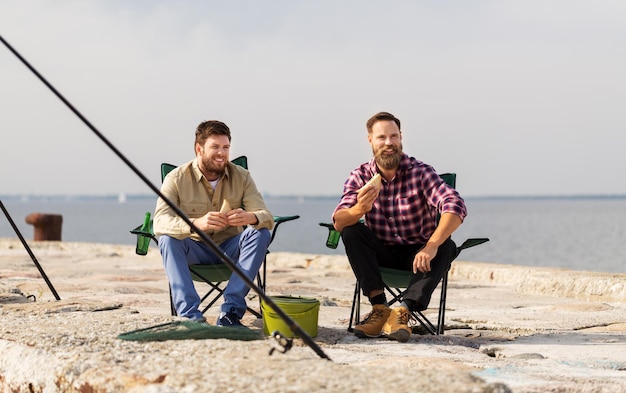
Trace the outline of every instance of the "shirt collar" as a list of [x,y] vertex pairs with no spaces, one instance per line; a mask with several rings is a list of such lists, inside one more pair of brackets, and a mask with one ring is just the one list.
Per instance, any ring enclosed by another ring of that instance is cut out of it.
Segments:
[[[200,182],[203,177],[204,176],[199,168],[198,164],[198,160],[197,158],[193,160],[192,165],[192,170],[196,178],[196,182]],[[228,162],[225,167],[225,171],[223,177],[224,178],[229,178],[230,166]]]

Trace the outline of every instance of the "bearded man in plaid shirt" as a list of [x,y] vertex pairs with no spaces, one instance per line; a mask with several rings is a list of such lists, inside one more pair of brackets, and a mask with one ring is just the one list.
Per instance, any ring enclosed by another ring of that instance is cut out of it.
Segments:
[[[411,310],[426,310],[436,287],[446,273],[456,254],[456,246],[450,236],[462,223],[467,213],[464,201],[455,189],[445,183],[432,166],[407,155],[403,152],[400,120],[388,112],[379,112],[367,121],[368,140],[372,147],[373,158],[352,171],[345,182],[342,197],[332,216],[334,228],[341,233],[347,256],[355,275],[372,306],[372,310],[366,319],[354,328],[355,335],[362,338],[384,336],[404,343],[410,338],[411,330],[408,325]],[[412,276],[408,289],[399,306],[392,309],[388,306],[379,266],[412,271]],[[382,176],[382,185],[365,185],[376,173]]]

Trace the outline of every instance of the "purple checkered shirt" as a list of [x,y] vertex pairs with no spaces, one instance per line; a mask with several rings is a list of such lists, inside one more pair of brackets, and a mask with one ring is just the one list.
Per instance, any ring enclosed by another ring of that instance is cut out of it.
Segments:
[[[467,213],[464,201],[455,189],[447,185],[437,173],[432,166],[407,155],[403,154],[396,177],[389,183],[383,180],[381,191],[371,210],[364,217],[365,223],[380,240],[389,245],[425,244],[435,230],[437,214],[447,212],[454,213],[464,219]],[[363,164],[351,172],[349,177],[344,184],[343,195],[335,211],[353,206],[357,201],[357,191],[378,171],[373,157],[369,162]]]

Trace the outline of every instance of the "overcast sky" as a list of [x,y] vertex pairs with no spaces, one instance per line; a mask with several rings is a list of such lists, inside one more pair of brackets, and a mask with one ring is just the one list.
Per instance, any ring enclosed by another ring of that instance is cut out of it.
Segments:
[[[626,143],[626,6],[625,0],[496,1],[140,1],[0,0],[0,34],[156,185],[160,184],[159,163],[181,164],[193,158],[194,127],[206,119],[226,121],[233,134],[231,158],[246,154],[259,189],[268,194],[339,195],[348,172],[372,156],[364,124],[368,117],[384,109],[401,118],[405,152],[433,165],[439,172],[456,171],[459,189],[464,196],[512,195],[626,194],[624,147]],[[148,187],[4,46],[0,44],[0,180],[0,194],[86,194],[151,193]]]

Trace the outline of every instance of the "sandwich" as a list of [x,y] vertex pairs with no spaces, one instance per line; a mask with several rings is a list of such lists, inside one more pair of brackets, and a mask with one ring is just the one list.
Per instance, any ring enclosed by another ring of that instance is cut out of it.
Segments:
[[382,184],[382,178],[380,174],[376,173],[365,185],[358,190],[358,193],[369,186],[372,186],[377,189],[381,189],[380,188]]
[[230,205],[229,203],[225,198],[219,212],[222,214],[224,214],[232,210]]

